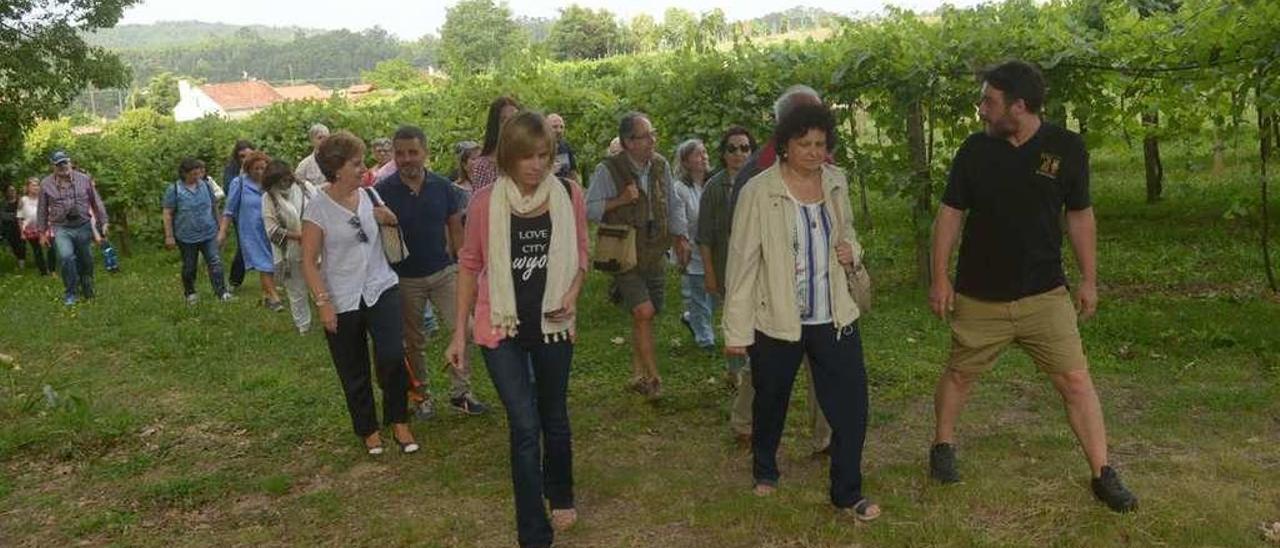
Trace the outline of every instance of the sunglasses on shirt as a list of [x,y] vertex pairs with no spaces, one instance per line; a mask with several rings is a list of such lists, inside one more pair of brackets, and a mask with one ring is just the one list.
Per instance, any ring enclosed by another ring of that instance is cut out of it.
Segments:
[[348,221],[349,225],[356,229],[357,233],[357,240],[361,243],[367,243],[369,240],[368,236],[363,230],[361,222],[358,216],[353,216]]

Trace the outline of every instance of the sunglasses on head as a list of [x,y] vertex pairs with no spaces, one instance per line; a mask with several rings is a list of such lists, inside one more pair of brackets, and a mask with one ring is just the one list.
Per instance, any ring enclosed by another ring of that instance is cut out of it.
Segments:
[[738,152],[747,153],[751,152],[753,150],[749,144],[739,145],[731,145],[726,146],[726,153],[734,153]]
[[368,235],[363,230],[359,216],[353,216],[348,221],[349,225],[356,229],[357,233],[357,240],[361,243],[367,243],[369,239]]

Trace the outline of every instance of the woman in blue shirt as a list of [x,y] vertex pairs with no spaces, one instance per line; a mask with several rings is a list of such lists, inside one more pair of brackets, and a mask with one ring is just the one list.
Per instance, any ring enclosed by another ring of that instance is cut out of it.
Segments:
[[273,311],[279,312],[285,309],[277,292],[274,281],[273,255],[262,217],[262,204],[263,192],[260,182],[270,159],[264,152],[254,152],[245,159],[242,174],[231,184],[217,238],[220,247],[225,242],[228,227],[233,220],[238,226],[238,241],[239,251],[243,255],[246,269],[257,271],[260,275],[264,305]]

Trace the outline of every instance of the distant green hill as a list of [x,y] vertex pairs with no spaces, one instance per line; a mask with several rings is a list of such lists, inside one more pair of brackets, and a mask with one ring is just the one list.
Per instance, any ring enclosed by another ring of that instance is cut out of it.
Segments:
[[151,24],[137,24],[123,25],[86,35],[86,40],[92,45],[118,50],[163,48],[193,46],[213,39],[239,36],[245,38],[257,37],[269,42],[289,42],[299,35],[308,36],[318,34],[324,30],[258,25],[240,25],[194,21],[164,21]]

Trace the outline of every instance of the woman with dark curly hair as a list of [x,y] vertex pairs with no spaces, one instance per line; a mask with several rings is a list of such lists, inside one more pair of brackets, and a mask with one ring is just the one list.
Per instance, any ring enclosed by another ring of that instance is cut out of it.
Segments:
[[267,165],[263,180],[264,199],[262,215],[265,230],[271,243],[276,277],[285,287],[289,298],[291,313],[296,327],[300,334],[305,334],[310,330],[311,317],[301,265],[302,212],[315,197],[316,189],[309,181],[297,180],[291,167],[283,161],[274,160]]
[[806,105],[795,107],[778,120],[774,135],[779,162],[748,181],[738,198],[729,245],[724,322],[727,354],[737,356],[750,355],[755,390],[752,444],[755,493],[764,497],[776,491],[779,475],[776,456],[792,386],[803,356],[810,360],[819,403],[833,430],[830,452],[830,495],[833,505],[863,522],[878,518],[881,508],[862,495],[861,461],[868,414],[867,380],[857,319],[861,313],[850,292],[845,269],[854,270],[861,261],[861,249],[853,228],[847,181],[842,171],[824,162],[835,143],[835,119],[824,105]]

